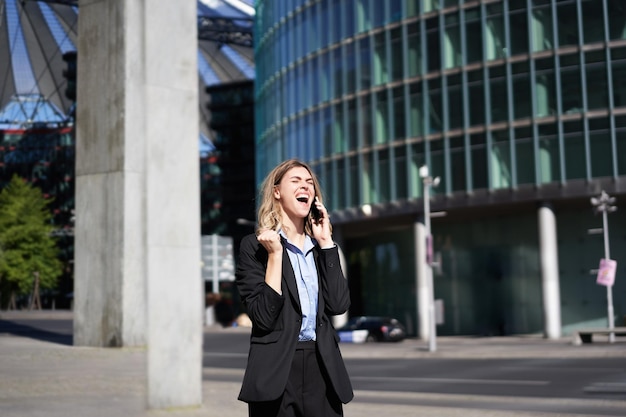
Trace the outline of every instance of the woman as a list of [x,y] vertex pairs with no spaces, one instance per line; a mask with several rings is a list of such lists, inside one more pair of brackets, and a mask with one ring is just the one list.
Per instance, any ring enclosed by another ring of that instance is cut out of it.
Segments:
[[319,183],[310,168],[303,162],[293,159],[280,164],[269,173],[262,186],[258,217],[258,229],[256,234],[247,236],[242,240],[236,278],[238,289],[252,322],[252,328],[248,361],[239,399],[248,403],[250,416],[311,417],[342,416],[342,403],[348,403],[353,397],[352,387],[338,347],[339,339],[331,323],[331,316],[344,313],[350,305],[348,286],[341,269],[338,250],[332,239],[330,222],[327,211],[323,205]]

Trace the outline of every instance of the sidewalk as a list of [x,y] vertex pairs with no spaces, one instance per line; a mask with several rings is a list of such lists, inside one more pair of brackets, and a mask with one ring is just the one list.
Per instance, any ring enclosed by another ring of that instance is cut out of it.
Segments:
[[[146,410],[145,350],[129,348],[115,349],[77,347],[47,342],[27,337],[0,333],[0,417],[109,417],[113,416],[134,417],[178,417],[247,416],[247,406],[236,400],[240,383],[203,381],[203,405],[199,408],[179,410]],[[342,344],[341,349],[345,358],[356,358],[390,356],[404,358],[432,357],[443,358],[626,357],[626,344],[622,341],[614,344],[602,343],[573,347],[569,338],[556,341],[548,341],[536,336],[483,338],[439,337],[437,352],[427,352],[427,344],[414,340],[383,346]],[[344,408],[345,416],[428,416],[439,417],[462,416],[505,416],[536,417],[553,414],[514,411],[492,410],[494,402],[524,401],[518,398],[512,399],[390,392],[386,393],[357,391],[355,400]],[[18,314],[42,315],[37,318],[67,318],[68,312],[36,312],[8,313],[0,312],[0,320],[10,320]],[[241,370],[203,368],[204,375],[243,375]],[[471,409],[453,406],[456,402],[476,401],[479,406]],[[245,332],[249,329],[226,329],[210,327],[205,332]],[[424,398],[423,405],[406,404],[408,399]],[[534,401],[562,401],[557,399],[531,399]],[[615,406],[626,407],[626,402],[616,401]],[[481,401],[489,407],[480,408]]]

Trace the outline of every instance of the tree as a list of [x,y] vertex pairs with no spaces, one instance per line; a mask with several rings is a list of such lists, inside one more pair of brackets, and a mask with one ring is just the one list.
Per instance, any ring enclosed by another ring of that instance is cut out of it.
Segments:
[[53,289],[57,283],[57,278],[62,274],[62,264],[58,257],[59,251],[55,240],[51,234],[54,228],[51,223],[52,216],[48,208],[50,201],[46,200],[39,189],[30,185],[26,181],[15,175],[8,184],[0,193],[0,288],[5,306],[9,295],[13,301],[16,295],[26,295],[31,292],[35,295],[39,288],[46,289]]

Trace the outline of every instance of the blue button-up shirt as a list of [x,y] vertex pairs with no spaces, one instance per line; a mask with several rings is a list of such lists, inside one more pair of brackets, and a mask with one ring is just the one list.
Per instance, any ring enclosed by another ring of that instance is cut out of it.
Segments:
[[313,254],[314,242],[310,236],[306,235],[303,250],[290,242],[282,230],[279,233],[285,238],[287,251],[293,269],[295,274],[300,302],[302,311],[302,321],[299,336],[299,341],[305,341],[316,340],[316,322],[318,302],[318,276]]

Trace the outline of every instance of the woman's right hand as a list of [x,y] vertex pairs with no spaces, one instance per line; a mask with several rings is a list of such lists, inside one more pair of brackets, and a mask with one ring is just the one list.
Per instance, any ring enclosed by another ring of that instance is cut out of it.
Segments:
[[257,238],[259,242],[267,251],[270,255],[278,252],[282,253],[283,247],[282,247],[280,235],[276,231],[269,229],[262,229]]

